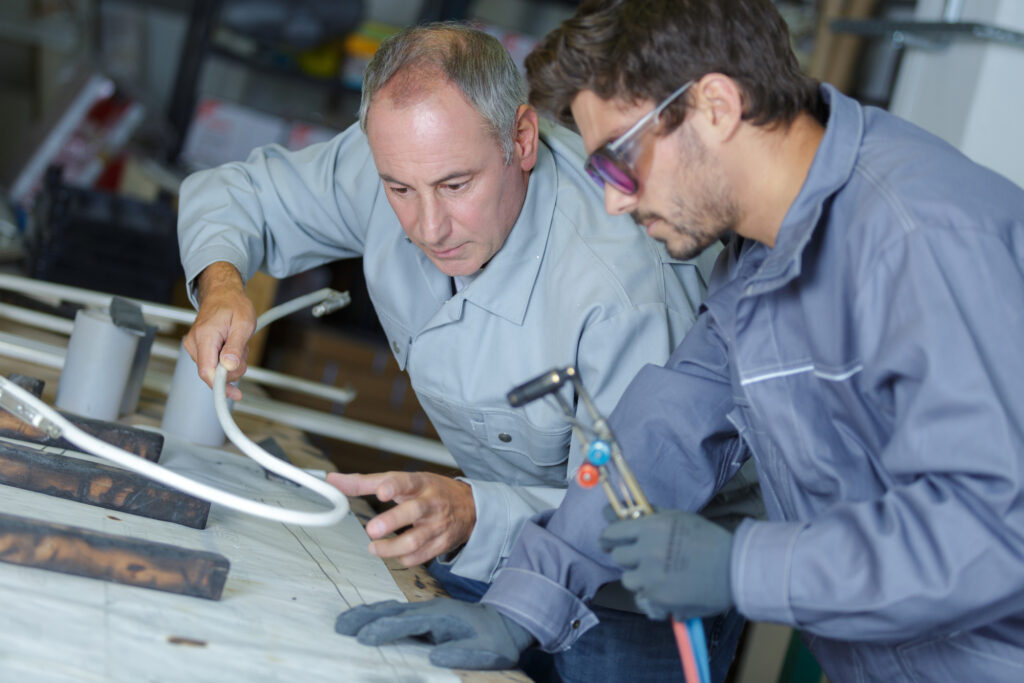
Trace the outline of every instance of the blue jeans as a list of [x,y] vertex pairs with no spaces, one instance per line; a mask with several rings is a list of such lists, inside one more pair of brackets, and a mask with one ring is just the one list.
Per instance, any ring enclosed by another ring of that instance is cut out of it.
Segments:
[[[621,681],[640,682],[683,681],[684,677],[672,628],[668,622],[649,620],[645,615],[598,606],[591,604],[590,608],[601,622],[585,634],[568,650],[550,655],[532,647],[524,653],[518,666],[537,683],[594,683],[598,681]],[[703,620],[709,650],[710,668],[713,683],[723,683],[730,668],[746,620],[734,610]],[[452,597],[470,602],[478,602],[490,584],[457,576],[451,573],[447,567],[434,561],[427,568]]]

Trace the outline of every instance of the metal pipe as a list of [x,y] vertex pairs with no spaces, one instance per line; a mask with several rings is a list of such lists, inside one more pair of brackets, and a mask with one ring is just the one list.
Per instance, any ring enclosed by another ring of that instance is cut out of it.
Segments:
[[[46,296],[98,307],[109,307],[114,295],[39,280],[15,275],[0,273],[0,289],[19,292],[27,295]],[[196,311],[134,299],[122,297],[140,306],[145,317],[182,323],[191,325],[195,321]]]
[[[439,465],[457,468],[454,459],[441,442],[330,414],[293,406],[286,403],[254,396],[247,396],[245,400],[234,403],[235,411],[295,427],[304,431],[340,440],[371,447]],[[66,349],[49,344],[26,340],[0,331],[0,355],[50,368],[61,369]],[[146,374],[144,385],[147,389],[166,395],[170,387],[171,375],[150,369]]]
[[958,22],[961,20],[964,2],[961,0],[945,0],[945,2],[942,16],[942,20],[946,22]]
[[246,397],[243,401],[234,403],[234,411],[285,423],[305,431],[402,455],[443,466],[458,468],[457,463],[445,447],[438,441],[401,432],[343,417],[324,413],[260,397]]
[[[252,366],[247,369],[245,379],[264,386],[294,391],[344,405],[349,403],[356,397],[356,391],[351,387],[336,387],[258,367]],[[0,316],[24,324],[48,331],[70,335],[73,327],[73,322],[64,318],[27,309],[0,302]],[[166,360],[175,361],[178,355],[178,347],[165,342],[155,341],[152,348],[152,355]]]

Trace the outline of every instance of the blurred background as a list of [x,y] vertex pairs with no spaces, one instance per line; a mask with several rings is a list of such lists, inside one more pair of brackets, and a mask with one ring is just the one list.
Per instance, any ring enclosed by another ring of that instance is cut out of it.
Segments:
[[[150,301],[186,306],[175,231],[177,189],[190,171],[244,158],[252,148],[273,141],[294,149],[328,139],[356,120],[362,71],[381,39],[405,25],[446,19],[469,21],[498,37],[520,64],[537,40],[573,12],[576,2],[564,0],[2,0],[0,16],[0,270]],[[1011,0],[778,0],[804,70],[868,104],[890,109],[948,140],[973,158],[1024,186],[1020,123],[1024,97],[1024,1]],[[346,260],[281,281],[259,276],[249,286],[259,309],[326,285],[352,293],[352,305],[323,320],[294,315],[254,341],[249,363],[329,384],[355,387],[359,397],[346,406],[278,389],[273,397],[429,438],[437,437],[389,352],[364,289],[360,262]],[[761,624],[749,630],[737,681],[819,681],[820,671],[788,630]],[[400,456],[312,436],[318,446],[343,472],[425,468]],[[70,317],[74,310],[51,305],[46,312]],[[9,292],[2,292],[0,299],[34,307]]]

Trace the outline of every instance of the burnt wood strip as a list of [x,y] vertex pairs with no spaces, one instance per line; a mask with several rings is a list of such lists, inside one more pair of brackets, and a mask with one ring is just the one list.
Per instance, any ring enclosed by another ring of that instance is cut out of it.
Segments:
[[[91,435],[153,462],[158,462],[165,438],[160,434],[116,423],[82,417],[60,411],[62,415],[76,426]],[[52,439],[5,410],[0,410],[0,437],[12,438],[48,446],[72,450],[80,449],[63,438]],[[38,397],[41,395],[44,384],[42,380],[15,373],[9,375],[9,379]]]
[[37,398],[41,397],[45,384],[44,380],[19,373],[12,373],[8,375],[8,379],[16,385],[32,394]]
[[206,528],[210,507],[210,503],[149,479],[141,475],[118,468],[57,454],[40,451],[10,443],[0,442],[0,483],[66,499],[199,529]]
[[0,513],[0,561],[112,582],[214,600],[220,599],[230,566],[228,559],[219,554],[167,544],[117,536],[87,529]]

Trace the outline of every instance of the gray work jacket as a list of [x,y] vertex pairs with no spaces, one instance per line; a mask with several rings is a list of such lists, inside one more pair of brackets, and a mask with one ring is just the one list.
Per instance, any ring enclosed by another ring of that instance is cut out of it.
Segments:
[[369,294],[399,366],[407,371],[419,401],[473,488],[477,522],[468,542],[453,560],[454,573],[488,582],[509,553],[522,523],[536,512],[558,505],[582,455],[566,421],[553,403],[540,400],[522,410],[509,407],[505,395],[514,386],[556,366],[577,365],[600,410],[609,412],[635,373],[647,362],[663,362],[693,323],[716,254],[708,254],[697,262],[675,262],[627,217],[606,215],[598,188],[583,170],[584,153],[579,138],[563,128],[543,123],[537,164],[531,174],[524,206],[504,245],[477,277],[453,296],[450,281],[405,235],[386,197],[364,134],[355,125],[328,142],[290,153],[275,145],[256,149],[244,163],[233,163],[189,176],[181,187],[179,237],[185,273],[189,283],[213,261],[231,262],[247,280],[259,269],[279,278],[337,259],[361,256]]
[[[747,618],[799,627],[831,681],[1024,681],[1024,191],[933,136],[881,110],[864,107],[824,85],[830,109],[826,131],[803,187],[782,223],[775,248],[737,239],[720,258],[699,320],[665,367],[646,367],[628,388],[610,420],[642,485],[656,504],[694,510],[750,456],[755,461],[770,521],[743,521],[734,538],[730,577],[735,604]],[[572,488],[561,507],[532,521],[484,600],[528,627],[548,650],[564,649],[596,621],[580,600],[619,574],[595,544],[602,527],[603,493]]]

